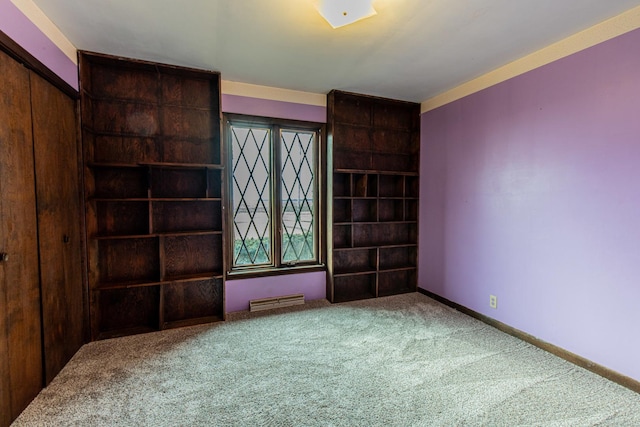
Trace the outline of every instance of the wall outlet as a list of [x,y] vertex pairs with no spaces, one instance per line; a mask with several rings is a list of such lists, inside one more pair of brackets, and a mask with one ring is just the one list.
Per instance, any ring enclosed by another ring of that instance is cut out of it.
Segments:
[[496,309],[497,309],[497,296],[493,295],[490,295],[490,307]]

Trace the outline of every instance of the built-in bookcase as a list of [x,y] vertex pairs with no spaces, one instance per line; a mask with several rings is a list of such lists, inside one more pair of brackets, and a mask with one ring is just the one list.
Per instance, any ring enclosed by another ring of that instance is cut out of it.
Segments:
[[222,208],[224,180],[220,131],[220,77],[218,73],[189,69],[82,52],[80,56],[82,129],[85,161],[85,181],[92,338],[97,339],[223,319],[224,223]]
[[419,121],[419,104],[363,96],[333,90],[328,97],[328,121],[331,144],[330,164],[332,168],[329,203],[329,252],[328,297],[332,302],[336,302],[390,295],[415,291],[417,280]]

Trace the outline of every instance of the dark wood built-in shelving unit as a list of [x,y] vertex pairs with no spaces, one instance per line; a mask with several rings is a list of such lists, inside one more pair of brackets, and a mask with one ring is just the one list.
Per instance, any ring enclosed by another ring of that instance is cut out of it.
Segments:
[[415,291],[417,282],[419,127],[419,104],[359,95],[333,90],[328,96],[328,120],[330,147],[329,164],[332,194],[329,198],[329,249],[327,298],[334,302],[376,297]]
[[223,204],[224,173],[220,129],[220,77],[218,73],[170,66],[83,52],[80,56],[81,110],[85,163],[85,182],[92,338],[96,339],[219,320],[224,317],[223,296],[224,247]]

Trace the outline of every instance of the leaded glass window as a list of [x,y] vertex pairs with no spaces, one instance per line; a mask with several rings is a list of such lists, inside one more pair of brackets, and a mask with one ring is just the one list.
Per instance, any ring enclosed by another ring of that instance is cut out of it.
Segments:
[[271,249],[272,234],[271,220],[272,216],[271,195],[271,132],[268,128],[240,126],[231,126],[232,154],[232,168],[233,232],[234,249],[233,254],[233,266],[271,264],[272,258]]
[[298,123],[294,126],[262,119],[232,116],[228,118],[226,127],[230,166],[230,222],[232,226],[232,268],[237,270],[282,267],[303,264],[317,264],[319,260],[318,249],[318,151],[320,127],[316,124],[303,126]]
[[314,205],[315,193],[315,160],[314,149],[316,136],[314,132],[281,130],[281,158],[282,170],[281,174],[282,240],[281,262],[286,263],[316,260],[314,227],[315,213]]

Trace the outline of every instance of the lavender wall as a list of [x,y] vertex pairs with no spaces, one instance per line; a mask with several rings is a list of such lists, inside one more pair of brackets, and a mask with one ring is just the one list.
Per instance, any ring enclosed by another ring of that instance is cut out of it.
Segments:
[[235,95],[222,94],[222,110],[226,113],[233,113],[284,119],[326,123],[326,107],[279,101],[275,101]]
[[[225,296],[226,312],[248,310],[250,300],[288,295],[301,293],[305,295],[305,300],[326,299],[326,277],[325,272],[308,273],[276,276],[248,279],[231,279],[226,281]],[[278,101],[274,101],[233,95],[222,95],[222,110],[226,113],[235,113],[287,119],[322,122],[326,122],[326,108],[322,107]]]
[[0,0],[0,30],[8,36],[74,88],[78,90],[78,73],[76,64],[70,59],[43,33],[9,0]]
[[[419,286],[640,381],[640,193],[640,30],[639,29],[422,115],[420,272]],[[498,310],[489,309],[489,294],[498,296]]]
[[226,312],[233,312],[247,310],[249,309],[249,301],[254,299],[267,298],[296,294],[300,293],[304,295],[306,301],[321,299],[326,298],[326,279],[325,272],[308,273],[287,275],[273,276],[256,279],[243,279],[227,280],[225,292]]

